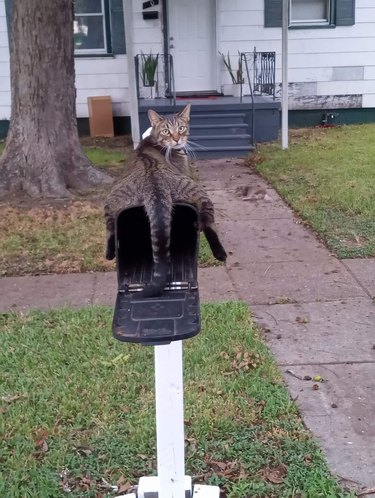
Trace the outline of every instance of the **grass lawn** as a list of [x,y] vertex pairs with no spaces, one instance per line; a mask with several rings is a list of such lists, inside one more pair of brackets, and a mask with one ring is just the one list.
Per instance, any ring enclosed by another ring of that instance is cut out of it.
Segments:
[[[111,309],[103,307],[94,307],[81,310],[64,309],[59,311],[1,315],[2,347],[0,352],[1,372],[0,397],[0,430],[4,438],[0,450],[0,496],[11,498],[35,497],[44,498],[64,496],[70,490],[69,497],[102,497],[111,496],[105,483],[120,483],[125,489],[138,481],[139,476],[154,474],[156,466],[153,384],[153,348],[117,343],[111,336]],[[220,485],[229,497],[300,498],[348,498],[353,495],[339,488],[330,474],[319,450],[300,420],[295,406],[281,380],[277,367],[250,320],[246,305],[241,303],[202,305],[202,331],[199,336],[185,342],[185,412],[187,473],[202,482]]]
[[[106,261],[104,257],[105,247],[105,229],[102,205],[103,201],[99,198],[93,199],[85,198],[79,201],[50,204],[37,203],[33,205],[25,204],[0,204],[0,266],[0,276],[12,276],[30,274],[64,273],[73,272],[106,271],[115,269],[114,263]],[[104,168],[114,175],[120,175],[124,168],[124,157],[130,147],[113,149],[85,145],[84,149],[86,154],[93,163]],[[202,236],[200,252],[200,266],[214,266],[220,264],[212,255],[206,241]]]
[[261,174],[272,183],[283,197],[293,208],[321,237],[330,249],[336,253],[338,257],[343,258],[375,256],[375,125],[354,125],[324,129],[320,128],[297,130],[291,130],[290,150],[281,150],[279,144],[266,144],[258,147],[258,153],[250,160]]

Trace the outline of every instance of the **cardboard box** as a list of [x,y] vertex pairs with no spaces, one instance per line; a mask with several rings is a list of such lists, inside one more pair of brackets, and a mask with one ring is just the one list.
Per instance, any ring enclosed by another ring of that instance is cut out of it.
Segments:
[[88,97],[89,118],[90,136],[93,137],[114,137],[113,119],[111,96],[97,96],[95,97]]

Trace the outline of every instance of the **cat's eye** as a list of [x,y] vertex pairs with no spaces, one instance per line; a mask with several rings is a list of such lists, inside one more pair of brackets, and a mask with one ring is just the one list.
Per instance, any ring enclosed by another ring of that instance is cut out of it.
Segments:
[[161,129],[161,134],[164,135],[169,135],[170,133],[168,129],[163,129],[162,131]]
[[186,127],[184,126],[179,126],[178,131],[181,133],[185,131],[186,131]]

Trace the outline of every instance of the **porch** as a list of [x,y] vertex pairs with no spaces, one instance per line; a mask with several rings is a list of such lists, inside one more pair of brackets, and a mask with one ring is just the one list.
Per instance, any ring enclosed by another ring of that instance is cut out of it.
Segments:
[[142,134],[150,125],[146,112],[151,108],[163,115],[175,113],[183,109],[189,102],[192,106],[191,113],[190,136],[192,153],[198,158],[237,157],[246,157],[252,150],[255,143],[269,141],[277,139],[280,120],[280,102],[267,95],[235,97],[229,96],[212,95],[207,97],[176,97],[175,101],[168,98],[139,98],[138,103],[138,111],[140,131]]
[[218,91],[202,91],[176,92],[175,71],[175,62],[172,54],[138,54],[135,58],[138,118],[140,135],[149,127],[147,111],[151,108],[164,115],[176,113],[189,103],[192,105],[191,113],[190,144],[193,154],[199,158],[206,157],[241,157],[250,153],[256,142],[264,142],[277,139],[280,119],[280,103],[275,97],[275,52],[259,52],[255,50],[251,52],[243,52],[239,54],[239,66],[235,78],[230,67],[233,84],[229,86],[233,96],[225,96]]

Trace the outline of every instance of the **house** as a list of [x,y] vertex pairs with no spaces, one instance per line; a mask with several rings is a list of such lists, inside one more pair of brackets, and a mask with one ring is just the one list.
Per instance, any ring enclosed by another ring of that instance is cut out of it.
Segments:
[[[249,64],[253,64],[254,46],[257,54],[276,53],[275,85],[276,97],[280,94],[281,69],[281,0],[76,0],[76,19],[74,25],[76,49],[77,114],[81,128],[87,127],[88,110],[87,96],[111,95],[116,130],[129,131],[131,116],[133,137],[137,140],[139,135],[138,120],[142,131],[145,125],[145,107],[157,107],[161,113],[173,109],[172,96],[177,95],[177,108],[190,100],[193,105],[193,115],[200,113],[206,117],[214,111],[224,121],[202,119],[197,124],[197,136],[207,125],[213,144],[224,143],[230,152],[231,135],[240,135],[247,144],[249,135],[257,140],[275,138],[279,121],[279,102],[270,95],[256,94],[256,82],[251,67],[249,77],[255,94],[251,100],[247,80],[244,85],[243,97],[220,97],[223,85],[230,82],[229,74],[219,53],[230,54],[233,66],[237,66],[238,52],[247,53]],[[335,122],[358,122],[375,121],[375,2],[371,0],[290,0],[289,51],[289,119],[291,125],[309,125],[331,120]],[[10,114],[10,89],[6,5],[12,0],[0,0],[0,134],[5,134]],[[142,54],[171,54],[173,58],[173,71],[166,55],[161,65],[164,81],[158,95],[148,94],[135,67],[134,56]],[[223,132],[219,142],[213,137],[215,126]],[[229,130],[224,123],[233,125]],[[173,72],[173,89],[170,79]],[[255,106],[255,118],[251,112]]]

